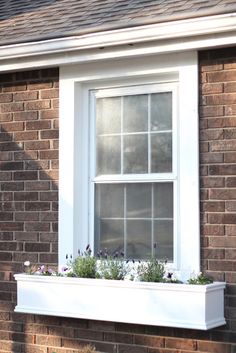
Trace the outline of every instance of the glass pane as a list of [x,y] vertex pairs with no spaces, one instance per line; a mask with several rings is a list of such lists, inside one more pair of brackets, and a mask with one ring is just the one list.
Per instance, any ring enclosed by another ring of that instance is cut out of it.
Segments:
[[155,248],[157,258],[160,259],[171,261],[173,261],[173,221],[171,220],[156,220],[158,221],[154,221],[154,242],[156,245],[156,250]]
[[143,134],[139,135],[130,135],[124,136],[124,173],[144,173],[148,172],[148,138],[146,134]]
[[153,131],[170,130],[172,129],[172,93],[170,92],[164,92],[166,93],[161,93],[151,94],[151,130]]
[[173,218],[173,184],[171,183],[158,183],[154,184],[154,218]]
[[97,168],[96,175],[107,174],[120,174],[121,170],[121,140],[120,136],[105,136],[101,137],[97,137],[97,159],[96,164]]
[[135,95],[131,96],[125,96],[124,98],[123,105],[123,128],[124,132],[138,132],[147,131],[148,129],[148,95]]
[[158,133],[156,134],[152,134],[151,137],[151,172],[154,173],[165,173],[172,172],[172,134],[170,133]]
[[152,214],[152,185],[150,184],[138,183],[136,184],[127,184],[126,191],[126,203],[127,201],[126,212],[127,218],[151,218]]
[[96,253],[101,250],[107,250],[109,254],[113,254],[117,251],[119,252],[124,251],[124,220],[113,220],[107,219],[105,220],[103,219],[99,222],[95,222],[100,225],[95,229],[95,253]]
[[134,259],[145,259],[151,256],[151,219],[150,221],[146,220],[127,220],[127,258]]
[[124,186],[119,184],[97,184],[95,187],[95,193],[96,207],[95,211],[98,216],[99,214],[101,218],[124,218]]
[[103,134],[120,133],[121,131],[121,98],[119,97],[113,97],[111,98],[107,98],[97,99],[96,104],[96,126],[97,134]]

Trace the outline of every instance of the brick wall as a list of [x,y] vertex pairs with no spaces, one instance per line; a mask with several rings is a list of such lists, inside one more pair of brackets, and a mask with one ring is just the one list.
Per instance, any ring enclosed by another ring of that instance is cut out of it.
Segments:
[[202,268],[218,279],[227,281],[226,302],[227,326],[208,331],[201,331],[94,321],[20,314],[13,313],[16,297],[16,286],[11,274],[22,271],[22,261],[29,260],[36,263],[57,264],[57,197],[58,137],[58,70],[52,69],[10,74],[0,76],[0,159],[1,163],[0,176],[0,353],[79,353],[79,345],[91,342],[102,352],[117,353],[236,353],[236,200],[236,69],[236,48],[200,53],[200,79],[201,97],[200,101],[201,179],[201,224]]

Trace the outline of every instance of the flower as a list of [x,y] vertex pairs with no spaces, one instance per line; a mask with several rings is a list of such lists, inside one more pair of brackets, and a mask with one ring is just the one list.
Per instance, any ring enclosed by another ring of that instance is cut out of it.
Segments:
[[31,261],[25,261],[24,264],[24,266],[29,267],[31,265],[30,262]]

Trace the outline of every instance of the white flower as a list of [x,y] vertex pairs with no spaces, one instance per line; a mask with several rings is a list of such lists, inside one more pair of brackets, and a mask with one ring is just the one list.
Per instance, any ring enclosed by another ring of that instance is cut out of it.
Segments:
[[24,266],[29,267],[30,265],[30,261],[25,261],[24,264]]

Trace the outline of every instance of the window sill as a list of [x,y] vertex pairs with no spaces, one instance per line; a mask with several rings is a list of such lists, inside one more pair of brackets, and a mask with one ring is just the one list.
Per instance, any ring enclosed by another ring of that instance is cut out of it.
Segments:
[[224,293],[225,283],[218,282],[208,285],[173,284],[157,283],[152,283],[106,280],[56,277],[21,274],[16,274],[15,278],[17,282],[17,301],[16,312],[28,313],[108,321],[150,325],[188,328],[205,330],[225,324],[224,313]]

